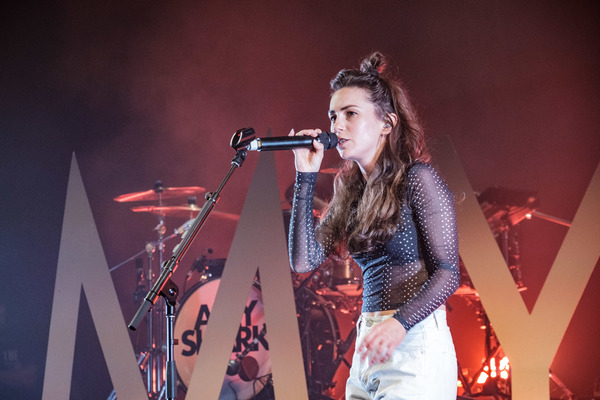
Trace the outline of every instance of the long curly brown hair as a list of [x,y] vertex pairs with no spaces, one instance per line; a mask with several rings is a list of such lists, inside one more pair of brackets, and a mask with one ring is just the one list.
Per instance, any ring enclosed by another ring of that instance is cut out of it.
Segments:
[[[338,255],[343,257],[348,254],[355,254],[373,250],[378,244],[385,243],[393,236],[402,217],[401,211],[406,189],[406,171],[415,162],[429,162],[430,156],[426,148],[423,129],[404,89],[398,80],[386,75],[385,70],[386,62],[382,53],[376,52],[362,60],[360,70],[352,69],[342,69],[331,82],[332,95],[338,90],[345,87],[357,87],[365,90],[371,103],[375,106],[377,117],[392,126],[392,131],[387,135],[373,170],[366,181],[357,164],[347,160],[334,182],[334,194],[324,218],[319,227],[319,237],[332,239]],[[391,112],[399,118],[395,124],[390,117]]]

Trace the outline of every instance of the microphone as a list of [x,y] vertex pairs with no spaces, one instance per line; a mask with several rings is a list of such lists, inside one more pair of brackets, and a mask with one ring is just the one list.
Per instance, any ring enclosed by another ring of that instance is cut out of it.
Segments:
[[251,141],[247,146],[247,150],[256,151],[291,150],[295,148],[313,148],[313,140],[316,140],[324,145],[324,149],[327,150],[336,147],[338,141],[337,136],[333,133],[327,132],[323,132],[315,138],[311,136],[291,136],[275,137],[257,138]]
[[236,353],[236,357],[228,362],[227,370],[226,371],[227,375],[232,376],[239,374],[240,378],[245,381],[248,382],[256,378],[259,371],[259,365],[255,358],[248,356],[248,353],[254,349],[258,349],[258,341],[266,335],[266,324],[263,324],[263,327],[258,336],[254,338],[250,345],[245,348],[243,352],[240,353]]
[[252,381],[257,377],[260,367],[257,360],[251,356],[245,356],[241,358],[237,357],[229,361],[226,372],[227,375],[232,376],[238,375],[243,381],[248,382]]

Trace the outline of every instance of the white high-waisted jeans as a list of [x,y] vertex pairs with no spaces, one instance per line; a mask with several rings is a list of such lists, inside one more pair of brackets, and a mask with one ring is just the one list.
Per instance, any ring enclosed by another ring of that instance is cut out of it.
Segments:
[[[350,374],[346,386],[346,400],[366,399],[378,400],[455,400],[457,393],[457,364],[455,350],[446,320],[446,311],[438,309],[428,317],[411,328],[402,342],[395,350],[389,360],[384,363],[369,366],[369,357],[361,364],[359,354],[354,353]],[[388,318],[393,318],[392,315],[369,317],[361,315],[357,324],[357,348],[364,337],[376,324]]]

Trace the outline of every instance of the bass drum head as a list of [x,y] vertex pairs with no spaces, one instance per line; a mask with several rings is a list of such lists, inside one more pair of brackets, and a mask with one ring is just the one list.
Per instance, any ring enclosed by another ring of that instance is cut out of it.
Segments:
[[[250,346],[253,347],[241,363],[239,373],[225,376],[219,400],[245,400],[254,398],[264,387],[266,381],[265,377],[271,374],[271,367],[266,337],[260,337],[260,333],[264,326],[264,311],[261,292],[257,285],[252,285],[230,359],[235,361],[236,353],[240,353]],[[174,356],[179,379],[185,391],[189,385],[206,326],[209,318],[220,282],[220,278],[196,285],[191,288],[184,298],[176,316],[174,331],[174,337],[179,343],[175,348]],[[258,344],[253,346],[252,341],[259,336]]]

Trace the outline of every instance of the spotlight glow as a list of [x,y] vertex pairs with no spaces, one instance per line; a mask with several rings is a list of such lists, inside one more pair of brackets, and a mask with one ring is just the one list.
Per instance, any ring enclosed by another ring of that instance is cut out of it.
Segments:
[[483,384],[490,378],[494,379],[499,377],[503,380],[508,380],[510,375],[509,373],[510,369],[510,365],[508,357],[504,356],[499,362],[495,357],[490,358],[489,363],[484,366],[483,370],[477,379],[477,384]]

